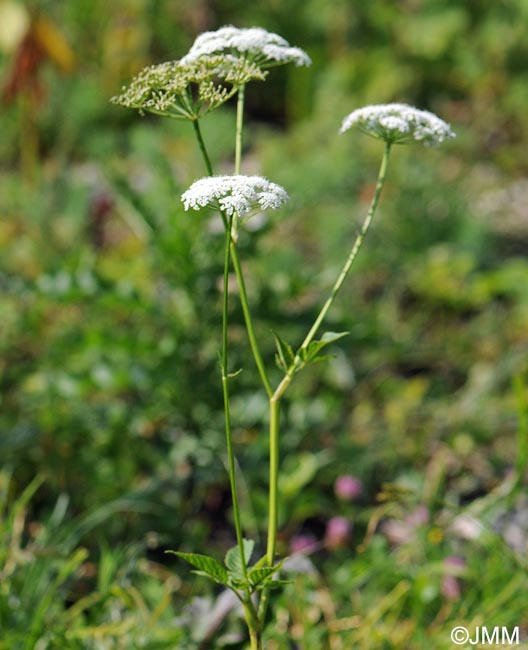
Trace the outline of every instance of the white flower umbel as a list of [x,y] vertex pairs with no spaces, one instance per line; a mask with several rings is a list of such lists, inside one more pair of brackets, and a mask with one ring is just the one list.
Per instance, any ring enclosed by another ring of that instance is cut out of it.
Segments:
[[390,104],[368,106],[355,110],[344,118],[340,131],[341,134],[355,126],[369,135],[385,141],[390,144],[404,144],[414,142],[421,142],[428,146],[438,145],[449,139],[456,137],[449,124],[444,121],[431,112],[417,109],[406,104],[394,103]]
[[287,193],[282,187],[259,176],[254,176],[232,175],[234,176],[216,176],[206,177],[194,182],[188,190],[181,197],[185,210],[193,209],[198,210],[206,207],[222,211],[229,216],[236,214],[241,217],[256,211],[270,209],[277,209],[284,205],[289,198]]
[[215,31],[205,32],[198,36],[189,52],[181,61],[187,62],[198,59],[203,56],[222,52],[237,55],[242,55],[262,68],[285,64],[291,62],[298,66],[311,65],[311,59],[302,49],[290,46],[288,42],[283,38],[262,28],[255,27],[249,28],[237,28],[233,26],[225,26]]
[[254,63],[242,58],[224,54],[202,56],[199,60],[182,61],[172,61],[148,67],[141,71],[123,91],[121,95],[112,98],[111,102],[128,107],[176,118],[195,120],[224,103],[233,96],[240,86],[254,79],[263,80],[266,74]]

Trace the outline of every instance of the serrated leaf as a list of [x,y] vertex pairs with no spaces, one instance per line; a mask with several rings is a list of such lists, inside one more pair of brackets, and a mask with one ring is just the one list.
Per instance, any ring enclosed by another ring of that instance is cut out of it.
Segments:
[[272,580],[267,582],[266,581],[265,588],[269,589],[273,589],[282,587],[291,584],[293,584],[293,581],[287,580]]
[[246,580],[244,579],[235,579],[230,575],[229,579],[229,583],[228,586],[233,590],[238,590],[247,589],[248,584]]
[[176,555],[199,570],[193,572],[205,576],[220,584],[227,585],[229,576],[225,567],[214,558],[204,555],[192,553],[187,553],[175,551],[166,551],[167,553]]
[[[225,564],[231,576],[236,580],[240,580],[244,579],[240,550],[238,546],[235,546],[226,553],[225,560]],[[246,565],[249,563],[254,547],[254,541],[243,539],[243,552]]]
[[272,333],[274,337],[277,350],[275,357],[276,362],[279,368],[286,372],[287,372],[294,360],[295,355],[291,346],[275,332]]
[[213,581],[218,584],[221,584],[225,586],[228,586],[228,584],[215,577],[209,573],[205,572],[206,571],[199,570],[195,569],[197,570],[191,570],[191,574],[192,573],[196,575],[201,576]]
[[279,570],[282,564],[281,563],[272,567],[253,569],[250,571],[248,577],[250,582],[253,586],[257,586],[263,583],[266,584],[268,578],[269,578]]

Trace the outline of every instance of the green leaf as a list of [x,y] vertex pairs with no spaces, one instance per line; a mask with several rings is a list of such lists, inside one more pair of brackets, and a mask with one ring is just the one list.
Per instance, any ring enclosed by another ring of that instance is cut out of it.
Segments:
[[223,565],[214,558],[204,555],[192,553],[187,553],[169,550],[165,553],[173,554],[177,556],[198,569],[198,571],[194,571],[196,574],[205,576],[220,584],[224,585],[228,585],[228,573]]
[[347,336],[350,333],[347,331],[343,332],[325,332],[321,338],[321,342],[324,342],[325,346]]
[[282,567],[282,561],[272,567],[258,568],[253,568],[249,573],[248,577],[250,582],[253,586],[257,586],[262,584],[262,582],[264,587],[269,581],[268,579]]
[[[225,564],[231,576],[236,580],[240,580],[244,579],[240,550],[238,546],[235,546],[226,553],[225,560]],[[246,565],[248,564],[254,549],[254,541],[243,539],[243,551]]]
[[269,580],[265,585],[266,588],[271,589],[279,588],[286,585],[293,584],[293,581],[287,580]]
[[267,565],[267,554],[265,554],[253,565],[252,569],[258,569],[265,568]]
[[278,366],[281,369],[286,373],[294,361],[294,355],[292,347],[283,339],[278,335],[278,334],[274,332],[273,333],[277,350],[277,354],[275,355],[275,359]]
[[305,349],[301,350],[301,355],[304,365],[307,365],[311,363],[329,358],[328,356],[320,356],[319,352],[327,346],[348,335],[348,332],[325,332],[321,338],[321,339],[313,341]]

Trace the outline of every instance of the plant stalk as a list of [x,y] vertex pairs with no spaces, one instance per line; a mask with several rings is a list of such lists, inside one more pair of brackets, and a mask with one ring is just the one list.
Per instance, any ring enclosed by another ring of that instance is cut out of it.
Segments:
[[[362,244],[376,211],[385,179],[391,144],[387,143],[384,152],[379,171],[375,191],[366,216],[345,263],[332,288],[330,294],[305,338],[292,364],[275,391],[269,400],[270,423],[270,467],[269,490],[269,520],[267,554],[267,561],[270,566],[274,564],[277,531],[278,497],[279,437],[279,414],[280,402],[301,362],[300,350],[305,350],[313,339],[334,301],[346,278]],[[259,610],[259,617],[264,621],[269,597],[267,591],[264,589]]]
[[292,380],[295,373],[299,368],[301,361],[300,350],[306,350],[313,339],[327,314],[344,282],[359,251],[372,221],[378,205],[382,189],[385,181],[391,145],[390,143],[386,143],[385,148],[378,175],[375,191],[365,219],[357,235],[348,257],[335,282],[328,297],[305,338],[292,364],[277,388],[274,394],[275,399],[281,399]]
[[248,597],[248,602],[244,602],[243,607],[250,638],[250,650],[262,650],[262,643],[261,626],[254,606],[249,595]]
[[193,120],[192,122],[195,133],[208,175],[213,177],[213,170],[212,166],[203,138],[198,120]]
[[[244,552],[243,538],[236,478],[236,466],[233,445],[230,412],[229,390],[228,385],[230,377],[228,370],[228,302],[229,295],[228,286],[232,235],[233,217],[224,215],[227,224],[226,233],[223,283],[223,294],[222,341],[221,364],[226,438],[228,457],[228,467],[237,545],[239,549],[243,576],[248,585],[245,591],[245,598],[243,599],[245,616],[251,639],[251,649],[255,648],[260,650],[259,619],[251,598],[251,593],[248,582],[248,576],[247,563]],[[254,646],[254,640],[258,643]]]
[[241,173],[242,150],[242,142],[243,124],[244,114],[245,92],[245,85],[241,85],[238,91],[237,100],[236,127],[235,148],[235,174],[237,175]]
[[278,516],[278,479],[279,457],[279,429],[280,415],[279,411],[280,401],[274,397],[271,397],[269,402],[270,416],[269,436],[270,454],[269,498],[269,518],[267,548],[267,561],[269,566],[273,566],[275,557],[275,551],[277,534]]
[[[244,553],[243,538],[236,482],[236,469],[232,437],[228,383],[229,379],[228,366],[228,293],[229,269],[232,261],[239,286],[241,302],[251,347],[259,373],[269,395],[273,393],[266,374],[263,361],[258,347],[248,303],[245,285],[237,250],[232,231],[233,225],[233,216],[228,217],[225,213],[221,213],[226,230],[225,252],[223,280],[224,284],[223,295],[222,340],[221,366],[222,370],[222,380],[229,475],[236,535],[244,578],[248,582],[247,562]],[[242,602],[250,637],[251,650],[262,650],[260,623],[256,609],[251,598],[251,593],[248,586]],[[201,132],[198,120],[194,120],[193,125],[200,149],[208,174],[213,176],[213,168]],[[241,142],[242,126],[237,117],[237,142]],[[243,114],[243,93],[242,103],[238,103]],[[241,145],[237,144],[237,151],[241,151]]]
[[228,217],[227,222],[224,266],[223,285],[222,326],[222,340],[221,363],[223,398],[224,406],[226,439],[228,456],[228,466],[235,527],[237,542],[240,551],[242,570],[247,581],[247,566],[244,552],[242,531],[236,481],[236,467],[233,446],[230,412],[229,390],[228,385],[229,378],[228,367],[228,313],[229,295],[228,286],[230,262],[232,217]]
[[387,168],[391,145],[387,141],[381,163],[375,190],[367,215],[356,238],[350,253],[333,287],[329,296],[302,344],[301,349],[306,349],[314,337],[334,301],[346,278],[362,244],[365,236],[370,226],[377,207],[386,175]]
[[[273,395],[273,390],[269,381],[258,345],[252,318],[249,306],[244,278],[237,251],[235,242],[232,242],[232,249],[231,254],[234,268],[240,293],[240,299],[251,349],[262,383],[269,398]],[[245,84],[239,88],[237,99],[236,126],[235,149],[235,168],[234,172],[237,176],[241,172],[243,127],[245,98]]]
[[[241,302],[246,328],[251,349],[260,378],[269,398],[274,394],[269,380],[258,344],[252,317],[250,311],[245,282],[235,241],[231,241],[231,258],[239,289]],[[199,123],[196,119],[193,124],[199,145],[208,174],[213,176],[213,170],[201,132]],[[242,133],[242,118],[239,119],[239,115],[243,116],[243,100],[240,102],[240,95],[237,104],[237,143],[241,143]],[[241,150],[241,144],[236,144],[236,150]],[[228,226],[223,214],[224,225]]]
[[239,289],[241,304],[245,322],[248,337],[253,356],[263,385],[269,398],[273,395],[273,390],[271,386],[259,348],[248,301],[244,277],[236,245],[232,240],[231,247],[231,257]]

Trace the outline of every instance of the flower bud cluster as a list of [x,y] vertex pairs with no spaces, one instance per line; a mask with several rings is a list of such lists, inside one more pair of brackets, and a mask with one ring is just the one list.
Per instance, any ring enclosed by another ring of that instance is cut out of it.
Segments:
[[188,61],[172,61],[148,67],[141,71],[123,91],[121,95],[111,98],[114,103],[128,107],[181,119],[198,119],[203,115],[224,103],[234,95],[240,86],[252,80],[263,80],[266,75],[256,64],[244,59],[228,55],[219,54]]

